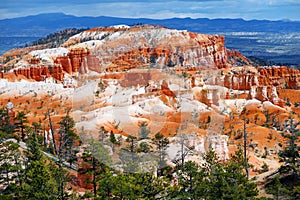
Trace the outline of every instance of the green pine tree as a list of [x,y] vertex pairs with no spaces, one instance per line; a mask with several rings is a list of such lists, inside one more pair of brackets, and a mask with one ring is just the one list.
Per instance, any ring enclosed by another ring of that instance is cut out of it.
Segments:
[[206,164],[204,168],[207,178],[204,179],[204,182],[205,194],[204,198],[207,199],[242,199],[255,199],[258,193],[258,191],[255,184],[248,180],[246,175],[243,172],[243,165],[244,161],[243,152],[241,148],[239,148],[235,155],[233,155],[231,160],[227,162],[223,163],[219,161],[214,152],[208,152],[205,157]]
[[284,150],[279,152],[279,156],[284,163],[280,168],[279,170],[281,174],[287,174],[291,172],[293,173],[294,178],[299,179],[300,159],[300,153],[299,155],[300,147],[296,144],[299,142],[299,138],[300,132],[297,128],[298,123],[295,123],[294,119],[290,117],[288,121],[286,122],[288,123],[286,128],[288,129],[291,134],[289,137],[288,143]]
[[8,113],[6,109],[0,108],[0,139],[3,138],[11,138],[14,131],[15,127],[14,125],[10,123],[10,119],[8,115]]
[[139,136],[140,136],[140,140],[147,139],[148,139],[150,132],[151,132],[149,128],[146,127],[148,126],[146,122],[142,122],[140,125]]
[[70,168],[72,168],[72,164],[77,161],[77,157],[76,155],[78,152],[78,144],[80,143],[79,138],[79,137],[75,132],[75,128],[74,130],[75,125],[75,121],[68,114],[58,123],[60,126],[59,137],[58,152],[59,162],[67,161],[69,164]]
[[22,111],[20,112],[18,111],[16,116],[15,119],[17,128],[19,128],[21,136],[21,140],[24,141],[25,141],[26,133],[25,135],[26,127],[27,127],[26,123],[28,123],[27,117],[25,113]]
[[153,139],[152,140],[154,144],[155,144],[157,149],[158,163],[158,168],[157,173],[159,176],[163,174],[162,173],[163,168],[167,167],[166,160],[167,153],[166,151],[168,147],[169,143],[169,140],[162,135],[161,133],[157,133]]
[[178,168],[176,172],[178,177],[178,185],[179,187],[175,194],[176,199],[199,199],[204,197],[204,195],[205,189],[203,184],[204,178],[204,171],[199,165],[194,162],[190,161],[186,161],[181,168]]
[[0,186],[1,184],[0,194],[3,194],[0,199],[3,198],[10,196],[14,197],[18,197],[19,191],[18,187],[19,188],[22,182],[22,175],[23,171],[22,166],[22,161],[23,159],[21,153],[19,149],[20,145],[12,141],[5,141],[0,143]]
[[111,163],[111,158],[108,151],[102,142],[93,140],[94,139],[90,139],[88,143],[88,146],[86,147],[84,152],[81,157],[82,157],[83,161],[82,166],[86,166],[80,169],[80,173],[85,173],[89,175],[91,175],[91,180],[89,179],[85,180],[89,183],[93,183],[93,189],[94,199],[97,195],[97,183],[101,177],[102,174],[106,173],[106,171],[110,169],[108,167]]
[[46,159],[44,155],[41,150],[40,144],[39,144],[37,136],[34,134],[30,134],[27,143],[27,148],[28,148],[25,152],[26,157],[27,161],[25,171],[24,169],[23,181],[21,187],[21,193],[22,199],[56,199],[57,189],[57,185],[54,178]]

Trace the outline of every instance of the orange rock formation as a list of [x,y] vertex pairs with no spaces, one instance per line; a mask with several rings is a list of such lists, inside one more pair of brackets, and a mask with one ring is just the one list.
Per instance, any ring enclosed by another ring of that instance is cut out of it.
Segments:
[[[54,62],[57,64],[59,64],[62,66],[63,70],[70,74],[72,74],[74,71],[75,73],[77,72],[82,68],[83,64],[87,62],[87,59],[86,59],[90,53],[91,52],[87,49],[83,48],[75,48],[71,49],[67,56],[61,56],[56,58]],[[90,64],[93,63],[90,58]],[[81,70],[84,72],[86,72],[86,70]],[[84,64],[87,65],[89,65],[88,64]]]
[[300,79],[300,71],[295,69],[287,68],[286,66],[283,66],[279,67],[262,67],[258,68],[258,70],[260,74],[259,78],[258,78],[260,85],[272,85],[277,86],[281,88],[294,89],[298,89],[300,86],[299,87]]
[[62,81],[64,76],[63,71],[61,66],[58,66],[56,65],[52,67],[45,66],[41,65],[43,66],[32,67],[28,68],[24,68],[16,70],[14,70],[14,74],[17,76],[22,75],[28,79],[33,79],[37,81],[44,81],[46,77],[47,78],[52,77],[57,80],[60,81]]

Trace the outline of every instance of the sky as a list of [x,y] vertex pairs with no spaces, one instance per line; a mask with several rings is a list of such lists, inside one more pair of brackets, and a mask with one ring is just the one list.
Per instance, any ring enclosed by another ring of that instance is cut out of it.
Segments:
[[131,18],[144,18],[163,19],[176,17],[181,18],[189,17],[194,18],[242,18],[246,20],[256,19],[279,20],[287,20],[300,21],[300,0],[76,0],[16,0],[2,0],[0,6],[0,19],[19,17],[44,13],[61,12],[67,14],[78,16],[107,16]]

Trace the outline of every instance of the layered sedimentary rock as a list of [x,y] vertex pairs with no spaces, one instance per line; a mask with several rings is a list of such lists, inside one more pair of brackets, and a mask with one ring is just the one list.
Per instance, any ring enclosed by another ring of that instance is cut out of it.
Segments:
[[203,88],[197,87],[199,88],[193,88],[193,98],[209,106],[213,105],[211,104],[218,105],[219,105],[219,100],[224,99],[225,99],[228,91],[226,88],[218,86],[214,86],[208,85],[210,86],[205,85]]
[[255,98],[263,102],[266,101],[270,100],[269,99],[267,93],[267,87],[265,86],[260,86],[262,87],[258,87],[256,92],[256,96]]
[[[83,48],[72,48],[69,52],[67,56],[60,56],[56,58],[54,62],[57,64],[59,64],[62,66],[63,70],[70,74],[78,72],[81,68],[83,73],[87,72],[86,71],[86,67],[88,64],[88,60],[86,59],[90,53],[91,52],[87,49]],[[91,65],[91,60],[90,63]]]
[[30,58],[28,61],[29,64],[39,64],[40,63],[40,59],[38,58]]
[[284,101],[278,97],[277,90],[278,89],[274,86],[253,86],[249,91],[248,99],[253,99],[255,98],[263,102],[265,101],[269,101],[273,103],[275,105],[279,105],[277,106],[283,107],[284,105]]
[[244,73],[240,74],[237,74],[225,75],[224,80],[224,86],[228,88],[228,89],[239,90],[250,90],[251,88],[251,86],[255,86],[259,85],[259,83],[256,75],[251,73]]
[[201,87],[205,84],[202,77],[196,77],[194,75],[191,79],[191,85],[192,89],[194,87]]
[[102,71],[99,60],[96,55],[91,55],[91,54],[87,56],[86,59],[86,64],[88,68],[89,69],[93,71],[99,72],[103,72]]
[[281,88],[294,89],[296,89],[300,87],[300,71],[295,69],[284,67],[286,66],[283,66],[279,67],[262,67],[258,68],[258,71],[260,75],[258,79],[261,86],[262,85],[272,85],[277,86]]
[[[82,48],[72,48],[69,52],[67,56],[60,56],[54,57],[53,63],[49,62],[49,60],[47,64],[41,62],[40,58],[32,57],[28,60],[27,59],[28,65],[26,68],[20,68],[13,71],[16,76],[22,75],[29,79],[33,79],[37,81],[43,81],[47,78],[52,77],[58,81],[62,81],[64,77],[64,73],[72,74],[80,71],[87,74],[88,70],[87,68],[89,60],[87,58],[90,53],[88,49]],[[89,62],[92,63],[92,61]]]
[[201,87],[206,84],[223,86],[229,89],[238,90],[247,90],[251,89],[252,86],[258,86],[259,84],[258,78],[258,74],[254,72],[232,68],[231,67],[231,71],[225,74],[223,73],[215,73],[199,74],[193,75],[191,79],[191,87]]
[[[100,65],[108,70],[112,70],[117,67],[119,70],[132,68],[145,65],[162,66],[173,66],[175,65],[188,67],[195,66],[199,68],[220,68],[227,67],[227,53],[224,44],[225,37],[221,36],[211,36],[183,31],[173,30],[160,27],[145,25],[128,28],[102,28],[86,31],[72,37],[63,45],[66,47],[79,43],[87,39],[91,42],[81,43],[81,46],[88,45],[93,51],[93,55],[96,55],[99,60]],[[95,67],[94,70],[98,71]]]
[[148,99],[154,99],[152,98],[159,96],[163,96],[172,99],[173,102],[177,102],[173,99],[176,97],[176,94],[171,90],[170,89],[167,82],[164,80],[163,80],[160,86],[152,84],[149,84],[149,82],[145,83],[148,86],[146,86],[144,91],[140,94],[134,95],[132,95],[132,104],[134,104],[134,103]]
[[175,94],[172,90],[170,90],[166,81],[164,79],[161,85],[161,94],[163,94],[167,96],[175,98],[176,95]]
[[57,57],[55,61],[56,64],[60,64],[62,66],[63,70],[70,74],[73,72],[71,61],[69,57],[67,56],[59,56],[61,57]]
[[249,65],[250,63],[248,59],[238,51],[234,50],[228,50],[227,53],[229,62],[233,65],[241,65],[239,64],[245,65]]
[[148,85],[150,80],[151,80],[151,74],[146,72],[146,73],[133,72],[131,73],[127,73],[121,78],[120,83],[122,87],[127,87],[138,86],[144,86]]
[[[277,66],[271,67],[261,67],[254,70],[244,70],[232,68],[230,72],[223,75],[215,75],[215,79],[209,77],[205,78],[209,80],[209,84],[216,85],[224,86],[229,89],[238,90],[250,90],[254,86],[275,86],[279,88],[296,89],[300,87],[300,70],[293,69],[282,66],[281,67]],[[201,86],[201,77],[194,77],[191,79],[192,83],[192,87]],[[208,81],[205,82],[208,83]]]
[[273,86],[271,89],[269,96],[269,98],[272,103],[281,107],[283,107],[285,103],[283,100],[278,97],[278,95],[276,87]]
[[68,55],[71,61],[72,67],[72,72],[78,72],[82,64],[82,63],[86,61],[85,59],[89,54],[90,53],[88,49],[80,48],[72,48],[68,54]]
[[41,66],[39,67],[21,68],[22,69],[14,70],[14,73],[16,76],[21,75],[25,76],[28,79],[33,79],[37,81],[43,81],[47,78],[52,77],[57,80],[62,81],[64,76],[62,67],[60,66],[55,66],[51,67],[45,66]]

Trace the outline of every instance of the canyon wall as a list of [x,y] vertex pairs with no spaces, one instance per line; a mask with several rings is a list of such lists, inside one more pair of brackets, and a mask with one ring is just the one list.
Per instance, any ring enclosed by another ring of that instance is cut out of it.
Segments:
[[21,75],[27,78],[28,79],[33,79],[37,81],[43,81],[47,78],[52,77],[57,80],[60,81],[62,81],[64,77],[64,75],[62,67],[60,66],[54,65],[56,66],[40,66],[27,68],[23,68],[15,70],[14,69],[14,74],[17,76]]
[[83,73],[86,73],[87,71],[86,66],[88,66],[88,64],[93,64],[93,62],[89,61],[91,62],[87,63],[88,62],[87,58],[90,53],[90,51],[89,49],[81,48],[71,48],[67,56],[61,56],[57,57],[54,61],[54,63],[59,64],[61,65],[64,71],[70,74],[78,72],[79,72],[80,69]]
[[277,86],[280,88],[292,89],[296,89],[300,88],[300,70],[293,69],[291,68],[287,68],[286,66],[283,66],[279,67],[262,67],[258,68],[258,71],[260,75],[259,78],[260,85],[272,85]]

